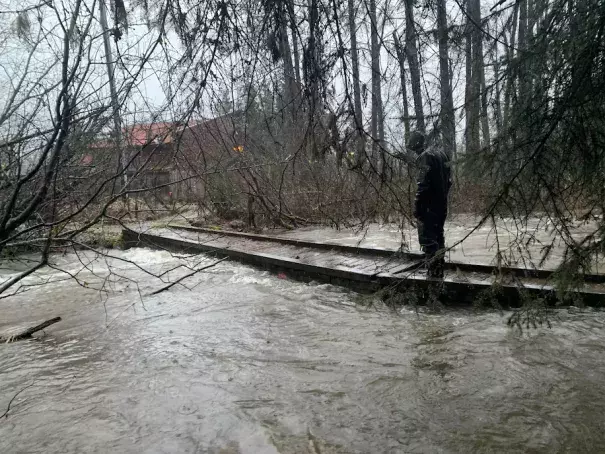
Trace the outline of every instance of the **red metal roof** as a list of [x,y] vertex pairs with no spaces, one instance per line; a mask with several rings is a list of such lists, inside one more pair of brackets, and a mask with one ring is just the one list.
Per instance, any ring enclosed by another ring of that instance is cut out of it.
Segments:
[[[155,123],[143,123],[125,127],[122,130],[122,139],[126,145],[133,146],[142,146],[148,144],[169,144],[173,142],[174,138],[174,133],[182,131],[183,125],[171,122],[159,122]],[[109,148],[115,146],[111,139],[101,140],[90,145],[90,148]],[[205,124],[209,124],[218,119],[209,119],[203,118],[198,120],[192,120],[188,122],[187,127],[198,126]]]
[[123,139],[128,145],[143,145],[151,143],[157,143],[167,144],[172,142],[172,135],[175,128],[175,123],[162,122],[160,123],[138,124],[123,129],[124,138]]

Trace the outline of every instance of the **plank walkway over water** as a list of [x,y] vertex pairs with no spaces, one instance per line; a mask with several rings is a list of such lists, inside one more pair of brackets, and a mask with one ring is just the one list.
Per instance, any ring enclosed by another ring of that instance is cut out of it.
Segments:
[[[500,301],[507,304],[516,306],[525,294],[555,300],[555,290],[549,283],[550,271],[515,268],[499,268],[477,264],[450,262],[446,263],[446,273],[443,280],[428,278],[423,267],[422,255],[418,253],[375,248],[361,248],[336,244],[314,242],[237,232],[213,230],[180,225],[172,225],[167,227],[138,232],[126,228],[123,233],[127,247],[146,246],[163,249],[211,253],[219,257],[226,257],[271,270],[286,272],[290,277],[318,280],[351,287],[357,290],[373,291],[386,286],[396,286],[403,291],[412,287],[424,291],[429,288],[436,288],[456,301],[469,301],[475,298],[478,292],[490,290],[497,278]],[[605,305],[605,275],[588,275],[582,289],[573,296],[581,298],[585,304],[596,306]]]

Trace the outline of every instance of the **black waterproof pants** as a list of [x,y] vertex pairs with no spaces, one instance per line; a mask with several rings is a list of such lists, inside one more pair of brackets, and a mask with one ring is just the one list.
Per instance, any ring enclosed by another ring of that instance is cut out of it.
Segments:
[[420,246],[425,254],[428,270],[428,274],[433,277],[443,277],[444,267],[445,262],[443,252],[445,247],[444,232],[445,216],[427,215],[418,220],[418,235]]

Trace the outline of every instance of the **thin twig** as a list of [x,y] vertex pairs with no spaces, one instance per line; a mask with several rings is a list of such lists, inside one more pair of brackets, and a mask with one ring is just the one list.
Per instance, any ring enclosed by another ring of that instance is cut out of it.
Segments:
[[219,263],[227,259],[229,257],[224,257],[211,264],[201,268],[193,271],[193,272],[183,276],[174,282],[171,283],[166,286],[159,289],[149,294],[150,295],[155,295],[160,293],[169,289],[175,285],[188,278],[191,277],[199,272],[207,269],[213,267]]
[[35,384],[35,379],[32,383],[28,385],[16,393],[9,402],[6,410],[0,417],[0,419],[9,417],[8,416],[8,414],[11,408],[11,405],[13,402],[22,392],[31,387]]

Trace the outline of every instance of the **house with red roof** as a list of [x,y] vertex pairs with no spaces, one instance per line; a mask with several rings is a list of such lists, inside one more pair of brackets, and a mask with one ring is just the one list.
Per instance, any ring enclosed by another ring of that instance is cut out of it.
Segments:
[[[224,170],[240,156],[244,148],[239,139],[239,129],[237,123],[237,113],[208,120],[191,121],[186,124],[167,122],[145,123],[131,125],[123,128],[121,137],[125,155],[124,159],[127,164],[127,174],[130,190],[146,189],[155,196],[163,199],[173,198],[183,201],[196,201],[203,198],[207,177]],[[94,166],[108,161],[108,156],[117,156],[115,143],[108,138],[92,143],[80,160],[80,166]]]

